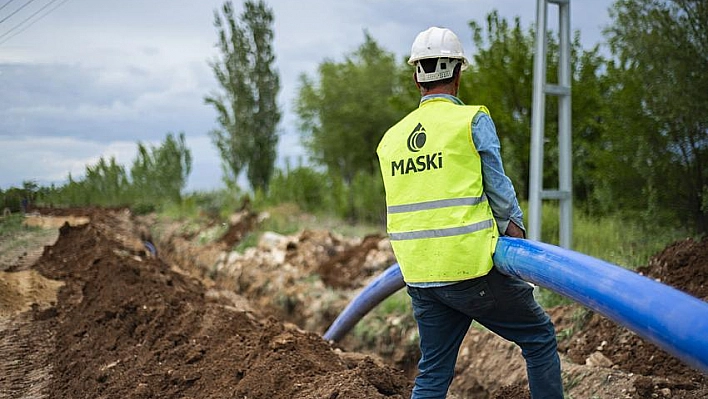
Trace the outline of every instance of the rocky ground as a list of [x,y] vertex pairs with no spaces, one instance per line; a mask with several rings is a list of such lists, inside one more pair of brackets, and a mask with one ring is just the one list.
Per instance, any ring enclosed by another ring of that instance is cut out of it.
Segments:
[[[383,236],[343,237],[326,230],[303,230],[288,237],[269,232],[260,236],[258,245],[238,253],[230,250],[267,216],[244,211],[234,214],[224,228],[215,223],[186,229],[184,224],[160,220],[152,216],[137,218],[125,210],[82,209],[78,210],[48,210],[26,221],[45,227],[0,239],[0,398],[408,398],[418,356],[416,327],[405,307],[406,295],[399,293],[380,306],[388,309],[372,312],[340,343],[329,343],[320,336],[356,293],[394,261],[387,241]],[[608,320],[574,305],[548,309],[557,326],[567,398],[708,398],[708,378]],[[472,328],[462,346],[450,398],[528,398],[523,361],[517,347],[479,328]],[[675,242],[638,271],[708,301],[708,239]],[[157,256],[149,253],[143,243],[147,238],[156,244]]]

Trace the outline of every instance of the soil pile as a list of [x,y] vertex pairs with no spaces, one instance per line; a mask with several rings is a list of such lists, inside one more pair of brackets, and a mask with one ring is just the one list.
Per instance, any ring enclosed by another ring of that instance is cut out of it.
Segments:
[[[410,382],[402,373],[364,356],[354,360],[335,350],[318,335],[238,307],[240,302],[230,300],[233,296],[211,292],[198,280],[178,271],[146,252],[126,211],[111,211],[92,215],[90,224],[75,227],[64,225],[55,246],[47,247],[34,267],[45,277],[63,282],[55,304],[37,305],[31,312],[19,313],[4,321],[0,335],[0,358],[27,365],[21,368],[1,365],[0,391],[11,397],[96,398],[101,397],[248,398],[401,398],[410,395]],[[39,341],[45,344],[28,349],[27,344]],[[32,350],[34,359],[30,362],[23,361]]]
[[[588,313],[581,322],[581,328],[561,347],[572,361],[580,364],[589,363],[621,370],[641,376],[633,383],[636,390],[635,398],[652,397],[655,393],[659,397],[686,398],[708,398],[708,376],[687,366],[669,354],[652,344],[645,341],[632,332],[597,314]],[[698,241],[691,239],[675,242],[650,259],[649,264],[638,269],[639,273],[667,284],[705,301],[708,300],[708,237]]]
[[[41,210],[56,217],[79,216],[91,222],[81,225],[63,225],[56,243],[41,250],[46,240],[36,242],[42,257],[12,255],[0,268],[0,397],[14,398],[364,398],[408,398],[418,357],[416,328],[410,312],[392,310],[383,316],[370,314],[365,335],[350,334],[335,348],[319,336],[359,291],[395,260],[386,237],[346,238],[328,231],[305,230],[290,236],[264,233],[256,246],[239,253],[231,250],[262,218],[244,209],[231,217],[227,226],[215,221],[196,228],[170,224],[157,239],[159,258],[146,251],[144,241],[152,235],[144,226],[156,227],[154,218],[136,222],[128,211],[119,209]],[[566,393],[572,398],[668,398],[691,399],[708,397],[708,379],[625,329],[576,305],[549,309],[558,330]],[[480,328],[471,328],[463,343],[449,397],[453,399],[528,399],[524,361],[517,347]],[[655,257],[639,272],[708,301],[708,239],[677,241]]]
[[[280,320],[293,323],[306,330],[323,333],[358,291],[396,260],[386,238],[376,235],[370,235],[363,238],[348,238],[332,232],[323,230],[304,230],[289,236],[268,232],[261,235],[256,246],[238,252],[224,246],[222,238],[216,238],[213,243],[199,244],[198,234],[184,234],[177,225],[167,227],[156,239],[162,257],[194,276],[207,280],[209,284],[220,289],[238,293],[263,312]],[[233,216],[224,236],[247,235],[241,228],[242,224],[233,221],[255,218],[247,211],[242,211]]]
[[[249,248],[243,253],[225,252],[200,265],[204,252],[195,246],[175,248],[182,255],[187,247],[196,253],[182,267],[202,270],[201,274],[213,276],[217,285],[245,296],[260,309],[309,331],[323,332],[363,286],[395,261],[388,242],[384,237],[371,236],[360,239],[348,239],[326,231],[305,231],[291,236],[283,236],[272,233],[263,234],[257,248]],[[632,333],[597,315],[585,312],[576,306],[548,310],[556,322],[558,332],[565,337],[560,344],[563,357],[567,392],[576,397],[618,398],[666,397],[668,393],[677,398],[702,398],[708,396],[707,384],[700,373],[685,366],[668,354],[657,355],[657,349]],[[456,377],[451,387],[451,397],[468,398],[514,398],[527,396],[525,365],[517,347],[484,330],[472,328],[463,343],[458,361]],[[419,354],[415,324],[409,313],[398,314],[394,312],[375,322],[379,324],[368,337],[348,335],[340,344],[347,350],[378,354],[413,379]],[[671,284],[669,270],[674,270],[673,262],[686,263],[683,259],[707,259],[700,252],[695,255],[682,255],[671,251],[671,245],[664,255],[657,255],[651,265],[665,265],[654,277]],[[686,278],[685,282],[700,281],[701,267],[686,267],[684,273],[695,276]],[[627,362],[633,360],[644,368],[632,367]],[[643,348],[647,356],[643,357],[635,351]],[[169,246],[173,240],[168,238],[161,246]],[[688,253],[699,249],[688,246]]]

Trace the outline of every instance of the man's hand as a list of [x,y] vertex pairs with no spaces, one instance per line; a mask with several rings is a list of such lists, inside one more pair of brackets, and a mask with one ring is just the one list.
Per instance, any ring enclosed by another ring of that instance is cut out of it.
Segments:
[[518,238],[525,238],[525,234],[523,230],[521,228],[511,221],[510,221],[507,227],[505,234],[507,236]]

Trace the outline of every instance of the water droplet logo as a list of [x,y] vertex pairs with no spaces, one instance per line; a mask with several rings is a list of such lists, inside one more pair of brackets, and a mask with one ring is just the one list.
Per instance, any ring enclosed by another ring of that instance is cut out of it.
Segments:
[[407,145],[408,149],[412,152],[419,152],[426,142],[426,134],[425,130],[421,124],[419,123],[411,133],[408,138]]

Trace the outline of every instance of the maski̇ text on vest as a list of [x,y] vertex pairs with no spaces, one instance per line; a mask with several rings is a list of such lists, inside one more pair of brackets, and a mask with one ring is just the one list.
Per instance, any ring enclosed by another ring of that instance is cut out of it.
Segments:
[[402,175],[412,173],[423,172],[429,170],[441,169],[443,166],[443,161],[442,152],[427,154],[391,162],[391,168],[392,172],[391,176]]

